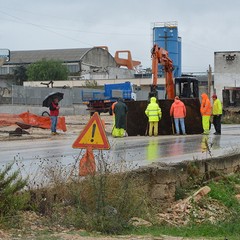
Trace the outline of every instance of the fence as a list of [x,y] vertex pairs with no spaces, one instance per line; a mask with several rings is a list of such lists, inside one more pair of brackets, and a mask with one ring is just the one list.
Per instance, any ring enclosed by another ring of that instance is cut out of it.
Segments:
[[[52,88],[32,87],[28,87],[13,85],[11,91],[11,93],[7,96],[1,96],[0,100],[0,104],[12,104],[17,105],[15,104],[26,105],[38,105],[36,106],[42,105],[44,98],[48,95],[53,92],[60,92],[64,93],[64,98],[61,102],[61,106],[66,107],[71,106],[74,104],[81,104],[82,102],[82,92],[83,88],[62,89],[58,88]],[[94,89],[86,89],[89,91],[94,91]]]
[[[11,85],[13,86],[5,91],[0,92],[0,104],[25,105],[30,105],[41,106],[43,101],[47,95],[53,92],[60,92],[64,93],[64,98],[61,102],[61,107],[68,107],[74,104],[81,104],[83,101],[82,91],[83,89],[85,94],[93,95],[93,92],[96,92],[96,89],[88,88],[73,88],[69,89],[55,88],[33,87],[28,87],[15,85]],[[148,91],[139,91],[135,94],[137,94],[137,100],[144,100],[148,99]],[[103,94],[103,90],[97,89],[99,93]]]

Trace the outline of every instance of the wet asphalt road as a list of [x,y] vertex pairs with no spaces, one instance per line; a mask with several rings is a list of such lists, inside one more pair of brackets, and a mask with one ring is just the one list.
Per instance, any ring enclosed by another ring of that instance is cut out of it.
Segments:
[[[159,162],[166,163],[173,163],[186,160],[203,159],[210,156],[209,151],[206,150],[206,143],[208,143],[209,148],[213,157],[223,155],[240,149],[240,125],[222,125],[222,136],[215,136],[212,131],[209,136],[201,135],[173,136],[143,137],[128,137],[120,139],[109,137],[111,148],[109,151],[103,151],[104,158],[113,163],[118,163],[125,160],[133,168]],[[0,167],[16,159],[15,167],[20,168],[27,174],[34,172],[41,167],[45,165],[55,168],[56,164],[65,165],[71,165],[75,164],[77,159],[82,155],[81,149],[72,149],[72,144],[78,136],[57,136],[50,139],[41,139],[18,141],[7,141],[1,142],[0,149]],[[99,155],[99,151],[95,149],[96,160]]]

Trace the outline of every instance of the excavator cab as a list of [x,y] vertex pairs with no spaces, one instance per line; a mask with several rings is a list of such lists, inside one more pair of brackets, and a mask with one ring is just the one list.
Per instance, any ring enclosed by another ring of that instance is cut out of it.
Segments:
[[175,78],[175,95],[180,97],[181,98],[199,98],[199,91],[198,80],[194,77],[178,77],[180,78]]

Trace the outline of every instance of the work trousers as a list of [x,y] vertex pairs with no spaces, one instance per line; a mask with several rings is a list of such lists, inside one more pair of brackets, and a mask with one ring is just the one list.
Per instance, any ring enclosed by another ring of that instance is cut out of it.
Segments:
[[216,133],[221,134],[221,115],[213,115],[213,123]]
[[56,132],[58,117],[56,116],[50,116],[51,120],[51,132],[55,133]]
[[121,128],[116,128],[114,125],[112,132],[112,136],[115,137],[124,137],[125,135],[125,129]]
[[209,131],[210,127],[210,116],[202,116],[202,125],[204,132],[202,133],[207,134],[209,134],[210,130]]
[[176,134],[180,134],[179,123],[180,123],[182,134],[186,135],[184,134],[186,134],[185,127],[184,118],[174,118],[174,121],[176,130]]
[[157,136],[158,134],[158,121],[153,121],[155,122],[149,122],[149,136],[152,136],[154,133],[154,136]]

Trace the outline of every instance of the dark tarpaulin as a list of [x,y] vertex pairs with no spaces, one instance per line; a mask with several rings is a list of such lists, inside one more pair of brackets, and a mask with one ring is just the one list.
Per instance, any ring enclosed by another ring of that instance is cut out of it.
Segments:
[[[145,110],[149,102],[147,101],[134,101],[130,102],[125,102],[128,108],[127,121],[127,132],[129,136],[138,136],[136,135],[144,136],[146,132],[148,125],[148,119],[145,114]],[[200,134],[203,132],[202,125],[202,118],[200,112],[200,101],[196,98],[191,99],[180,99],[186,105],[187,115],[185,119],[185,126],[187,134]],[[162,118],[159,122],[159,135],[173,135],[173,121],[170,116],[170,108],[174,100],[158,100],[159,105],[162,111]]]

